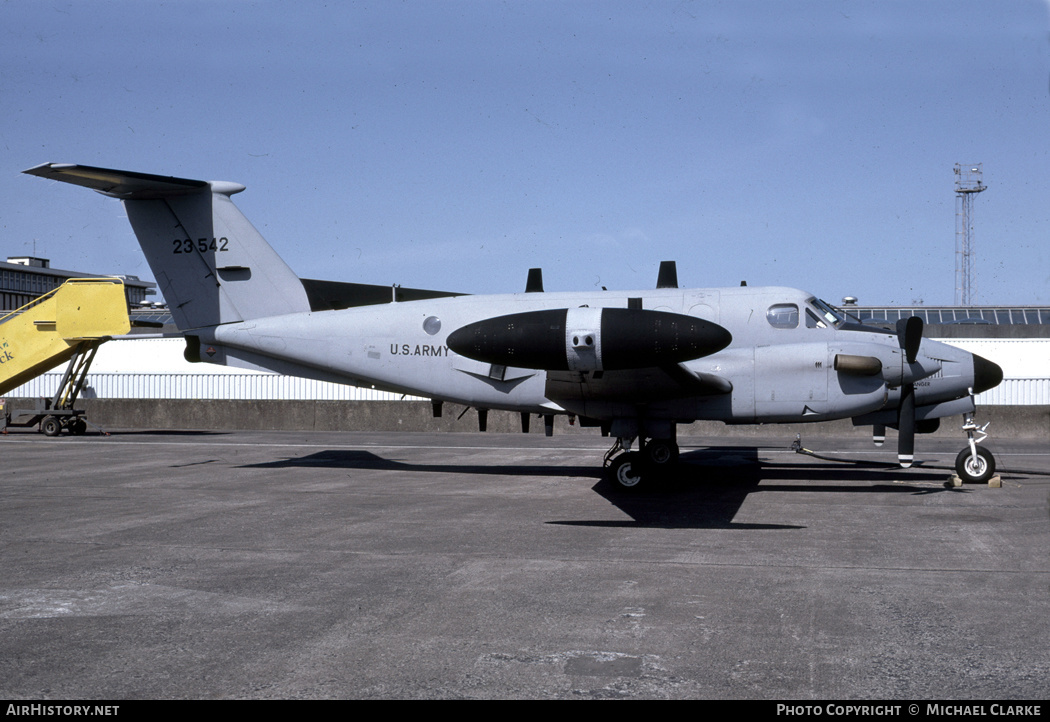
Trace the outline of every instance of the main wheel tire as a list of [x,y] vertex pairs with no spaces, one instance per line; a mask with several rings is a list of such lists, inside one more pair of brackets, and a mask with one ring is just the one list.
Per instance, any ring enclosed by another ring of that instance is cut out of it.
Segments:
[[977,445],[976,450],[977,454],[976,458],[972,455],[969,446],[960,451],[956,458],[955,467],[957,475],[966,483],[978,483],[985,482],[995,474],[995,460],[991,452],[983,446]]
[[634,490],[641,486],[644,480],[641,468],[642,467],[640,454],[636,452],[627,452],[615,458],[611,467],[611,479],[621,490]]
[[46,416],[41,424],[41,430],[46,436],[53,437],[57,436],[60,434],[62,427],[61,423],[57,417],[53,416]]
[[645,449],[649,462],[655,466],[662,468],[667,468],[677,463],[679,456],[679,448],[676,442],[672,440],[662,439],[653,439],[647,443]]

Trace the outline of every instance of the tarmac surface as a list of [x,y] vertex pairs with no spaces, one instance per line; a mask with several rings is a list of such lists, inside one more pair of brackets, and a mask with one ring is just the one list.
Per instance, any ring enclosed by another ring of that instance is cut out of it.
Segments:
[[610,440],[592,436],[279,432],[129,432],[53,439],[24,430],[0,437],[0,699],[261,698],[498,698],[1045,699],[1050,681],[1050,450],[1042,443],[993,440],[1003,487],[943,485],[963,440],[917,439],[918,469],[895,469],[893,439],[881,451],[857,439],[805,438],[802,444],[838,462],[793,453],[790,436],[753,439],[682,438],[682,469],[674,479],[635,493],[619,492],[601,478],[601,460]]

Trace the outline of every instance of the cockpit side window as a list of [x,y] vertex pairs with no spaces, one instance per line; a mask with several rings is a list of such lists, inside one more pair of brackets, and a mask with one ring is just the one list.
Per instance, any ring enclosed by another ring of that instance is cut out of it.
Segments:
[[808,302],[808,306],[806,310],[807,320],[807,327],[812,328],[817,328],[838,327],[846,321],[835,309],[825,302],[816,298],[811,298]]
[[775,328],[788,329],[792,329],[797,327],[799,322],[799,310],[796,304],[788,303],[783,304],[775,304],[769,307],[766,314],[768,323]]

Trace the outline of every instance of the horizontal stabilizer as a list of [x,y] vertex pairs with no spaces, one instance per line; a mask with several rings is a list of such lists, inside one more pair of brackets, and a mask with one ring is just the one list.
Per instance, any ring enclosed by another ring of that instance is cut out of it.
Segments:
[[[106,195],[123,199],[154,199],[188,194],[207,189],[213,185],[206,181],[163,176],[127,171],[100,168],[74,164],[46,163],[24,171],[24,173],[89,188]],[[213,189],[229,194],[243,190],[244,186],[237,184],[213,184],[227,187]]]
[[363,306],[437,298],[460,296],[462,293],[384,285],[366,284],[308,279],[300,279],[309,300],[311,311],[343,309]]

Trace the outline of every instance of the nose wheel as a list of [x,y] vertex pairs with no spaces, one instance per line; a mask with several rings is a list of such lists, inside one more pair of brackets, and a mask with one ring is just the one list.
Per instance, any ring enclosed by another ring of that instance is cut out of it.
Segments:
[[986,482],[994,475],[996,466],[993,454],[985,447],[979,444],[989,436],[986,431],[988,424],[978,427],[971,416],[966,416],[962,429],[967,432],[968,446],[960,451],[956,458],[955,467],[956,473],[964,483],[981,483]]
[[975,452],[968,448],[961,449],[956,459],[955,466],[957,475],[966,483],[982,483],[988,481],[995,473],[995,459],[991,452],[985,447],[977,445]]

